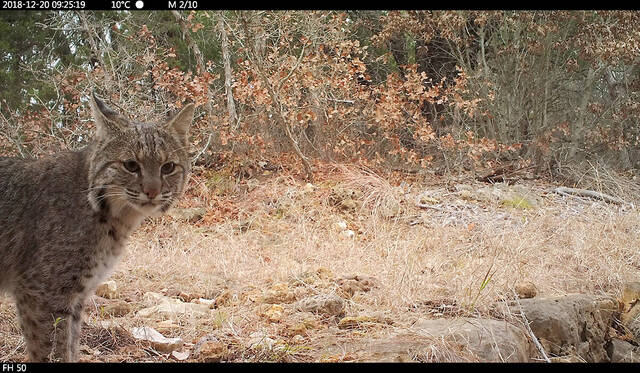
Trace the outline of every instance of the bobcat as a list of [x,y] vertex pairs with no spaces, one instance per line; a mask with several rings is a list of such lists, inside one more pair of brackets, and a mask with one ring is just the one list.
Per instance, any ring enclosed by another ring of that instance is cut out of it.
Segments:
[[80,151],[64,152],[39,160],[0,157],[0,289],[13,294],[30,361],[76,361],[84,303],[102,281],[108,276],[123,253],[127,239],[146,217],[163,213],[181,196],[190,171],[190,160],[188,154],[188,131],[194,115],[194,104],[188,104],[176,115],[163,124],[133,122],[109,108],[93,94],[90,99],[96,130],[94,142]]

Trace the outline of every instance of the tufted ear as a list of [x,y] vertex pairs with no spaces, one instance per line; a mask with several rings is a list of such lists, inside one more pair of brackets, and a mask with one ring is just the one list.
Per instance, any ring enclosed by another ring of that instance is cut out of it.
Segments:
[[193,103],[189,103],[177,114],[170,119],[168,121],[164,126],[167,131],[172,133],[176,135],[182,144],[187,145],[188,143],[188,136],[189,128],[193,120],[195,110],[195,106]]
[[101,139],[110,138],[115,136],[125,130],[129,125],[129,120],[119,113],[111,109],[98,98],[94,92],[93,92],[90,99],[90,103],[96,127],[96,136]]

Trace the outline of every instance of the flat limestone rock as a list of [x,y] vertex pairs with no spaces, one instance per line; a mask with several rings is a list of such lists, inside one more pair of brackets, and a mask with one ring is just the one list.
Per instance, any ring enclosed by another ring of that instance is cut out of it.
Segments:
[[157,351],[168,353],[181,349],[184,343],[181,338],[167,338],[153,328],[146,326],[141,327],[135,327],[131,329],[132,336],[136,339],[150,344]]
[[401,329],[387,336],[365,341],[357,341],[352,344],[336,344],[328,346],[321,352],[323,356],[341,355],[346,353],[357,361],[364,362],[523,362],[529,362],[534,348],[527,337],[521,329],[503,320],[468,318],[450,318],[448,319],[420,319],[410,327]]
[[160,316],[166,318],[172,318],[186,315],[195,316],[204,316],[209,315],[210,310],[208,305],[181,301],[180,299],[170,298],[158,293],[148,292],[143,296],[148,304],[155,304],[155,305],[142,309],[137,312],[137,315],[143,317],[149,317]]
[[410,329],[426,337],[453,342],[466,348],[482,362],[529,362],[532,347],[527,336],[523,330],[503,320],[472,318],[454,318],[452,319],[419,319]]

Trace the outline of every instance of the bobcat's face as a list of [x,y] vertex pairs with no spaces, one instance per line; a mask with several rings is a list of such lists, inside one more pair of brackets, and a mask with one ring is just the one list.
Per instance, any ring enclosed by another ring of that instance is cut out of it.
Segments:
[[96,156],[95,161],[107,165],[103,177],[99,177],[101,184],[106,186],[109,194],[124,201],[146,215],[160,211],[166,211],[171,205],[182,193],[190,168],[190,162],[186,149],[171,134],[152,124],[134,124],[132,128],[123,133],[121,137],[107,143]]
[[188,105],[176,116],[164,124],[134,123],[112,111],[94,97],[94,116],[96,120],[98,140],[94,154],[91,160],[89,177],[90,185],[89,200],[95,210],[107,208],[108,201],[129,206],[146,216],[165,211],[181,196],[190,171],[190,161],[187,150],[187,130],[193,118],[193,105]]

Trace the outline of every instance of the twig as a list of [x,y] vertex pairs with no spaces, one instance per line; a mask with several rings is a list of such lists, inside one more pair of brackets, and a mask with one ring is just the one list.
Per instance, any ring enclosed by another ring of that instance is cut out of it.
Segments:
[[602,193],[590,190],[574,188],[562,187],[558,187],[553,190],[553,192],[563,195],[573,195],[587,197],[600,200],[611,203],[623,205],[629,205],[629,203],[621,199]]
[[207,143],[206,143],[204,147],[192,160],[192,164],[194,164],[195,165],[198,159],[206,150],[209,147],[212,136],[211,132],[208,137]]

